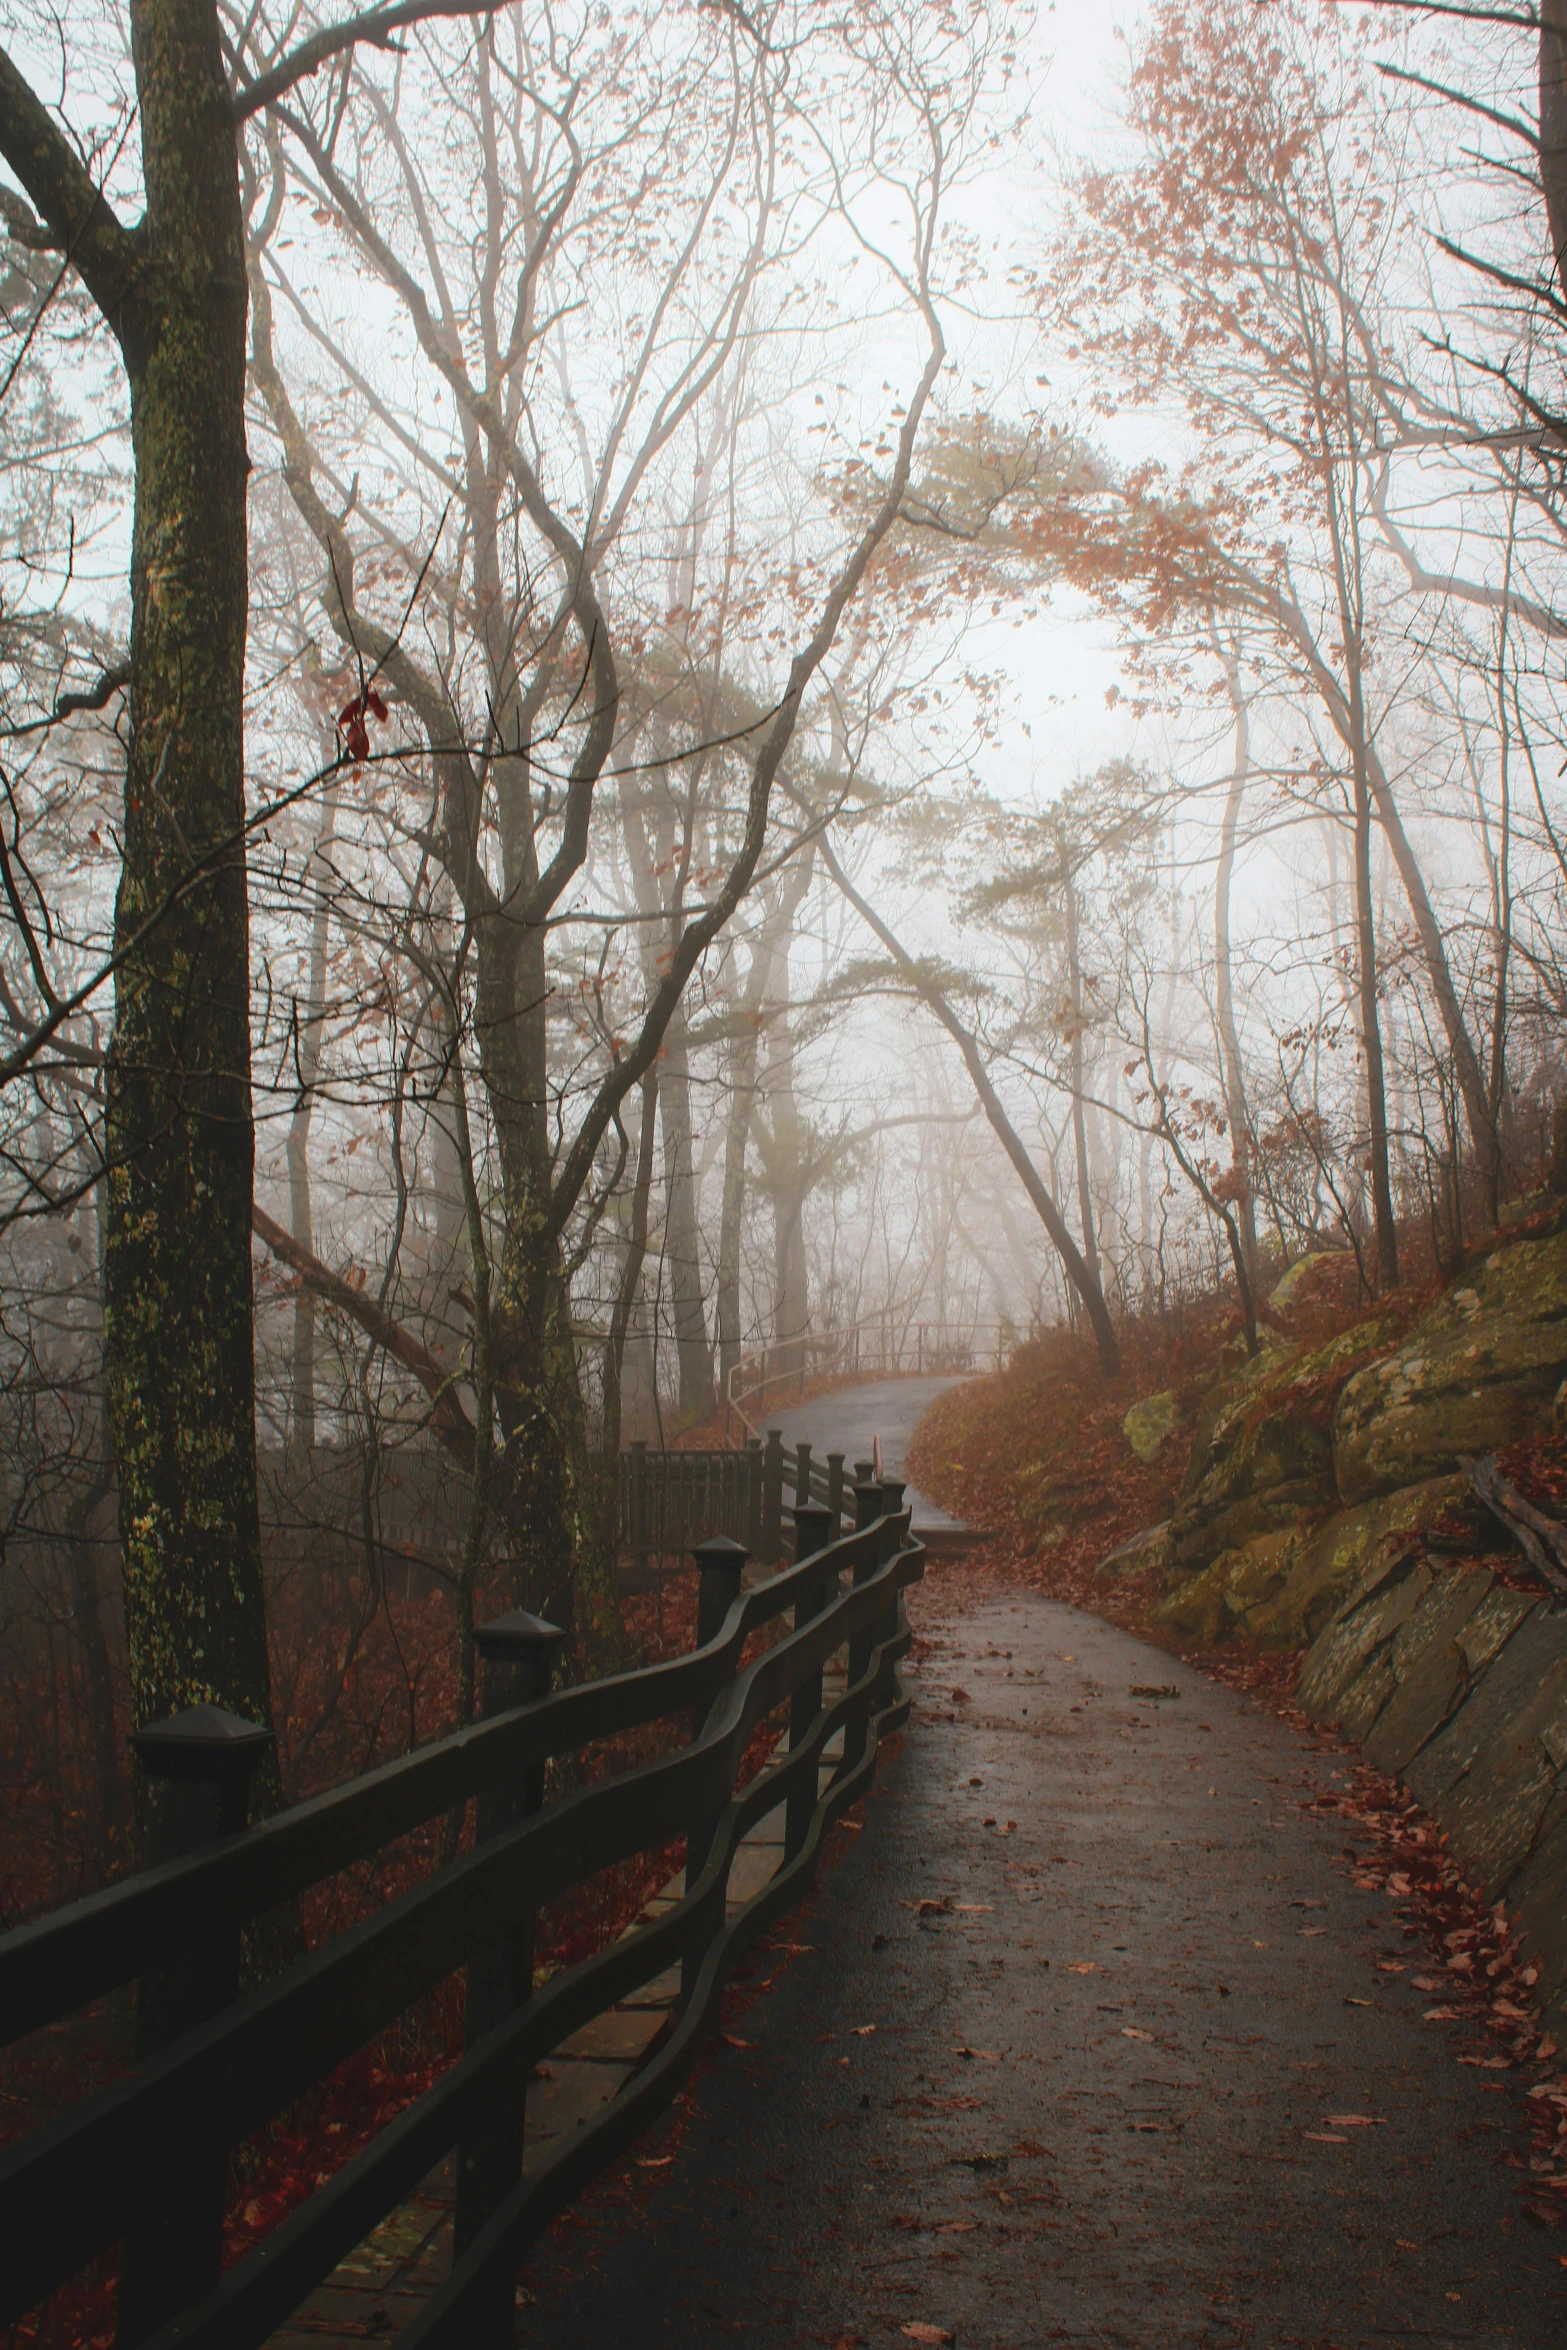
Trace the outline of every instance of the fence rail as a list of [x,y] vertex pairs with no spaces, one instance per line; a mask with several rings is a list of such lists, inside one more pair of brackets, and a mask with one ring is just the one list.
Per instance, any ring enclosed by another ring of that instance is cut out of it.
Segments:
[[663,1451],[637,1441],[619,1455],[618,1525],[620,1549],[641,1558],[686,1552],[718,1534],[743,1543],[758,1556],[763,1504],[763,1462],[759,1449]]
[[[116,2241],[122,2249],[118,2340],[162,2350],[242,2350],[261,2343],[448,2154],[456,2153],[457,2198],[452,2272],[399,2337],[400,2350],[497,2350],[514,2339],[514,2270],[547,2221],[662,2110],[697,2057],[734,1958],[808,1883],[828,1824],[869,1787],[881,1741],[908,1713],[895,1665],[908,1645],[901,1595],[924,1570],[898,1485],[862,1481],[852,1496],[858,1528],[833,1541],[837,1519],[805,1500],[795,1509],[795,1563],[746,1590],[743,1548],[724,1539],[702,1546],[697,1649],[671,1663],[545,1695],[558,1632],[522,1615],[483,1628],[485,1720],[256,1826],[244,1827],[245,1789],[266,1735],[206,1707],[142,1735],[139,1751],[158,1798],[159,1865],[0,1940],[0,2015],[13,2041],[137,1979],[137,2059],[131,2070],[0,2155],[0,2323],[14,2322]],[[250,2252],[219,2276],[227,2155],[436,1985],[466,1968],[466,2050],[447,2072]],[[679,1961],[682,1987],[672,2032],[594,2119],[532,2179],[521,2175],[526,2081],[559,2042]],[[238,1989],[241,1934],[324,1878],[474,1799],[475,1844],[453,1863],[248,1992]],[[531,1933],[538,1908],[604,1869],[685,1835],[686,1888],[665,1913],[533,1992]],[[673,1719],[688,1742],[675,1753],[544,1802],[544,1766],[630,1728]],[[785,1805],[785,1856],[773,1879],[731,1915],[725,1906],[730,1867],[747,1831]],[[745,1788],[736,1779],[755,1728],[788,1704],[789,1741]],[[843,1693],[824,1699],[822,1670],[840,1649],[847,1655]],[[747,1663],[746,1644],[763,1631],[777,1636]]]

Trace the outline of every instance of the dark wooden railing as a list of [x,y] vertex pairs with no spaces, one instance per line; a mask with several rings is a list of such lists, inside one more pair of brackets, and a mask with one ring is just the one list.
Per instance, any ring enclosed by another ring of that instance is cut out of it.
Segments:
[[[843,1454],[828,1454],[825,1463],[812,1461],[810,1444],[788,1449],[776,1429],[736,1450],[686,1451],[653,1449],[644,1443],[634,1443],[619,1456],[618,1545],[636,1561],[681,1554],[718,1534],[743,1543],[762,1564],[775,1566],[782,1554],[784,1517],[791,1504],[818,1503],[828,1508],[837,1524],[851,1495],[850,1476]],[[859,1462],[851,1474],[862,1481],[873,1476],[873,1463]]]
[[640,1560],[689,1552],[700,1542],[721,1535],[742,1542],[759,1558],[763,1505],[763,1454],[757,1445],[738,1450],[661,1450],[635,1441],[618,1456],[618,1541],[620,1550]]
[[[241,2350],[263,2343],[361,2241],[455,2150],[456,2202],[451,2273],[398,2338],[403,2350],[497,2350],[513,2341],[515,2268],[544,2225],[656,2117],[696,2059],[734,1959],[809,1883],[827,1826],[869,1788],[881,1741],[908,1713],[895,1665],[908,1643],[901,1594],[924,1570],[898,1486],[863,1482],[851,1495],[859,1527],[836,1541],[827,1509],[808,1501],[795,1510],[795,1564],[745,1590],[743,1548],[721,1539],[701,1549],[697,1649],[672,1662],[543,1696],[558,1632],[523,1615],[484,1628],[485,1718],[472,1727],[247,1829],[244,1792],[265,1736],[207,1707],[142,1735],[139,1752],[156,1791],[156,1866],[0,1940],[0,2017],[12,2042],[136,1981],[138,2033],[133,2067],[0,2155],[0,2323],[17,2320],[116,2242],[122,2252],[118,2340],[164,2350]],[[254,2249],[220,2274],[224,2181],[230,2152],[458,1969],[467,1970],[465,2053]],[[559,2043],[678,1962],[682,1976],[672,2029],[611,2099],[535,2176],[522,2176],[525,2082]],[[324,1879],[473,1799],[474,1846],[439,1871],[248,1991],[238,1988],[242,1937]],[[533,1990],[532,1923],[541,1905],[614,1865],[685,1835],[685,1890],[661,1915]],[[544,1801],[544,1766],[632,1728],[674,1718],[687,1742],[665,1757]],[[742,1907],[726,1908],[729,1871],[742,1838],[782,1804],[788,1825],[779,1869]],[[736,1783],[754,1729],[787,1704],[789,1740],[748,1785]],[[823,1698],[823,1669],[840,1650],[847,1655],[842,1693]],[[777,1636],[742,1668],[746,1643],[767,1630]]]

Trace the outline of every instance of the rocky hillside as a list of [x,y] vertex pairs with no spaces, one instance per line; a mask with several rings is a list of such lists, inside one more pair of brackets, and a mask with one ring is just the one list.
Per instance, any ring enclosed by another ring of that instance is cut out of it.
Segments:
[[1210,1325],[1163,1356],[1145,1333],[1130,1350],[1138,1393],[1096,1391],[1088,1368],[1046,1348],[996,1381],[946,1398],[916,1440],[914,1473],[939,1499],[989,1524],[1030,1579],[1187,1648],[1234,1651],[1234,1669],[1299,1672],[1298,1703],[1362,1747],[1370,1763],[1401,1780],[1435,1820],[1469,1883],[1512,1916],[1550,2026],[1567,2039],[1567,1604],[1567,1528],[1567,1280],[1567,1201],[1551,1201],[1513,1226],[1447,1286],[1357,1317],[1342,1296],[1343,1260],[1303,1261],[1272,1295],[1264,1350],[1249,1362]]
[[[1503,1531],[1477,1501],[1459,1463],[1558,1434],[1567,1361],[1567,1208],[1558,1204],[1476,1261],[1403,1332],[1386,1316],[1370,1316],[1315,1346],[1293,1345],[1275,1334],[1259,1358],[1233,1367],[1203,1397],[1174,1513],[1138,1545],[1137,1564],[1157,1556],[1167,1594],[1157,1614],[1170,1628],[1211,1641],[1239,1630],[1267,1644],[1309,1645],[1390,1549],[1453,1559],[1495,1549]],[[1129,1444],[1164,1402],[1155,1396],[1127,1415]]]

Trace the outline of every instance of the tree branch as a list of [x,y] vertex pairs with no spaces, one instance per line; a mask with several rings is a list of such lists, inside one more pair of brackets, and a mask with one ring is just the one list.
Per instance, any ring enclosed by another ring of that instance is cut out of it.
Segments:
[[1026,1191],[1092,1323],[1105,1376],[1114,1378],[1119,1368],[1119,1346],[1099,1285],[1071,1236],[1061,1212],[995,1092],[976,1039],[951,1008],[945,996],[851,884],[824,834],[819,848],[836,885],[959,1048],[982,1109]]
[[455,1391],[454,1376],[410,1329],[397,1321],[367,1292],[336,1273],[256,1205],[252,1209],[252,1228],[274,1257],[294,1271],[310,1290],[354,1321],[377,1344],[416,1378],[432,1403],[431,1424],[439,1440],[466,1469],[474,1468],[475,1432]]
[[429,20],[493,15],[493,7],[474,7],[474,0],[400,0],[400,4],[367,11],[334,27],[322,28],[272,66],[246,83],[233,96],[235,120],[243,121],[280,100],[294,85],[349,48],[363,42],[381,48],[397,46],[391,37],[399,30]]
[[140,255],[136,238],[123,226],[73,147],[4,50],[0,48],[0,150],[120,342],[125,345]]

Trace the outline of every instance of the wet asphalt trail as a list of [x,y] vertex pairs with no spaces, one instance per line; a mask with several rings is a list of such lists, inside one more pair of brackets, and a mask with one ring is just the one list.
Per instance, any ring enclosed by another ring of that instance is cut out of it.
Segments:
[[[1528,2156],[1508,2077],[1458,2063],[1462,2028],[1422,2021],[1424,1944],[1346,1874],[1342,1828],[1300,1808],[1345,1765],[1313,1751],[1264,1712],[1113,1628],[1048,1601],[988,1602],[946,1629],[914,1684],[919,1702],[905,1747],[867,1805],[864,1831],[780,1938],[804,1944],[709,2062],[678,2125],[665,2124],[641,2150],[635,2207],[606,2210],[540,2250],[518,2339],[543,2350],[736,2343],[900,2347],[933,2326],[971,2350],[1051,2344],[1384,2350],[1389,2343],[1545,2350],[1567,2343],[1567,2240],[1528,2224],[1505,2155]],[[1175,1684],[1178,1699],[1132,1698],[1132,1684]]]

